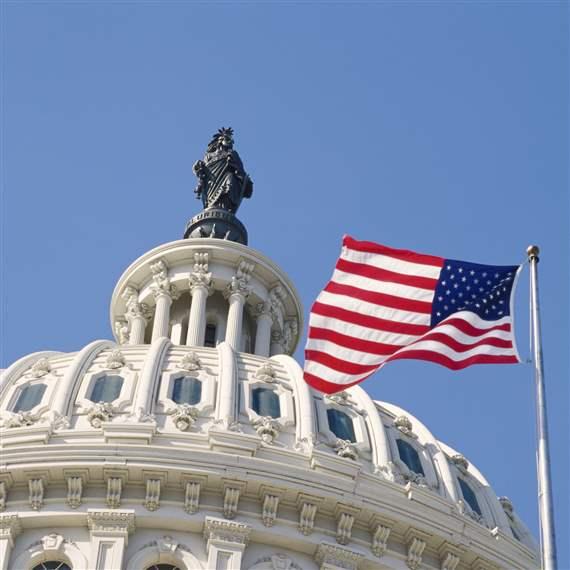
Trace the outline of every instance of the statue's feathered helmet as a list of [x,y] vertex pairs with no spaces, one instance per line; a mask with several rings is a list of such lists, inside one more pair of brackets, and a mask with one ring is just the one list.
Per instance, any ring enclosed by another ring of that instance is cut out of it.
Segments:
[[219,145],[219,141],[224,138],[228,138],[233,145],[233,128],[225,128],[221,127],[213,136],[207,148],[207,152],[214,152]]

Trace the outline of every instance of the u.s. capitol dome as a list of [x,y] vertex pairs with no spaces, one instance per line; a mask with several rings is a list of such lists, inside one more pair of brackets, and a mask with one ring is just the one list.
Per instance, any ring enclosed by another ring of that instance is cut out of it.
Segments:
[[[236,166],[234,177],[217,190],[198,165],[205,210],[189,222],[184,239],[161,245],[136,260],[118,280],[109,307],[115,340],[96,340],[74,353],[42,352],[25,356],[4,370],[0,387],[1,432],[0,511],[0,570],[174,570],[248,570],[419,569],[462,570],[529,569],[538,567],[535,541],[506,497],[498,498],[482,474],[459,452],[439,441],[419,419],[389,403],[374,401],[358,386],[328,397],[311,389],[304,382],[299,364],[292,358],[304,323],[299,295],[285,274],[269,258],[247,246],[247,233],[234,214],[240,199],[247,196],[248,182]],[[210,152],[210,160],[233,150],[231,142]]]

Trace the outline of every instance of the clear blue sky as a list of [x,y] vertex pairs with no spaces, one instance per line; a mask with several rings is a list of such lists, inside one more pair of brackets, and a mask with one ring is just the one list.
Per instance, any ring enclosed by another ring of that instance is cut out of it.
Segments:
[[[193,196],[192,162],[201,157],[211,134],[220,126],[234,126],[237,147],[255,183],[253,199],[243,204],[239,215],[249,229],[250,243],[284,267],[299,288],[306,311],[331,273],[343,233],[397,247],[490,264],[522,263],[527,244],[537,242],[543,251],[540,267],[546,371],[561,568],[568,568],[569,330],[568,126],[569,34],[566,2],[255,3],[2,2],[2,367],[26,353],[44,349],[74,351],[96,338],[109,338],[108,303],[116,280],[129,263],[150,248],[181,237],[186,220],[200,208]],[[487,477],[498,494],[510,496],[520,515],[537,535],[533,379],[530,365],[473,367],[458,373],[422,361],[391,363],[364,385],[374,397],[398,404],[424,420],[436,436],[464,453]],[[521,354],[528,355],[528,273],[524,272],[518,292],[517,333]]]

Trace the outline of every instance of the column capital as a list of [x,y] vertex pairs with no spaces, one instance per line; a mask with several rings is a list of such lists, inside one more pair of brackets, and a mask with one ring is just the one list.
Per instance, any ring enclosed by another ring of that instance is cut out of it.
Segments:
[[351,570],[356,570],[361,562],[364,558],[363,554],[337,545],[326,543],[320,543],[315,554],[315,559],[322,570],[344,569]]
[[189,277],[189,283],[190,293],[193,294],[193,290],[200,287],[206,288],[211,295],[213,285],[211,272],[209,272],[209,254],[206,252],[196,252],[194,255],[194,265]]
[[0,539],[7,539],[12,546],[16,536],[22,532],[22,526],[20,518],[17,514],[4,514],[0,515]]
[[204,524],[204,538],[209,542],[213,541],[240,544],[246,546],[252,529],[248,524],[211,517],[206,517]]
[[223,295],[229,299],[232,295],[237,295],[245,299],[248,297],[251,292],[250,280],[255,266],[254,264],[244,260],[240,260],[235,274],[227,285]]
[[139,303],[138,300],[139,292],[133,286],[127,286],[121,296],[125,301],[127,310],[125,316],[129,321],[135,318],[142,318],[147,321],[150,320],[151,312],[146,303]]
[[135,516],[134,511],[102,510],[89,509],[87,519],[88,527],[91,533],[103,534],[110,536],[124,535],[133,532],[135,528]]
[[176,286],[172,285],[168,276],[168,267],[166,263],[163,259],[158,259],[158,260],[150,264],[150,268],[152,275],[153,282],[152,289],[155,299],[162,295],[169,297],[171,300],[175,300],[180,296]]

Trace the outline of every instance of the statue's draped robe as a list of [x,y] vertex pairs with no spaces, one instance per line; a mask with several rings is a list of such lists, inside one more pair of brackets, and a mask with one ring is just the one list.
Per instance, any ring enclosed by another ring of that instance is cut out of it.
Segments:
[[235,213],[242,199],[251,196],[252,184],[244,169],[242,162],[237,152],[233,150],[229,152],[217,152],[206,154],[205,163],[207,167],[207,183],[206,194],[203,198],[205,207],[221,207]]

